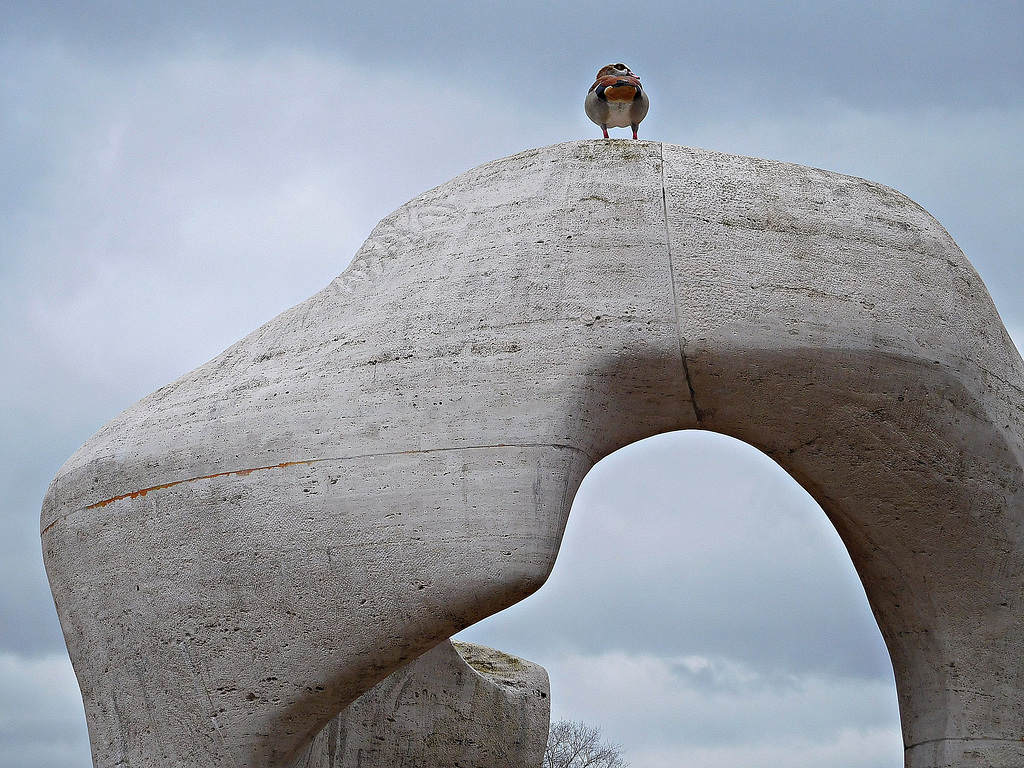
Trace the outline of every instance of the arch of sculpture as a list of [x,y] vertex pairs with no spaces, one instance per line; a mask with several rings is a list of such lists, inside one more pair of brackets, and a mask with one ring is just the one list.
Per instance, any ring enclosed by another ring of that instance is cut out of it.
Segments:
[[41,532],[48,575],[83,694],[97,766],[287,766],[343,707],[394,671],[458,631],[538,589],[551,569],[575,490],[592,464],[625,444],[672,429],[707,428],[744,440],[770,456],[808,490],[830,517],[851,554],[893,660],[909,767],[1018,766],[1024,763],[1024,584],[1021,390],[1024,368],[980,279],[942,227],[911,200],[877,183],[808,168],[657,143],[601,140],[554,145],[485,164],[411,201],[380,222],[345,272],[323,291],[271,321],[208,363],[140,401],[104,427],[62,467],[45,500]]

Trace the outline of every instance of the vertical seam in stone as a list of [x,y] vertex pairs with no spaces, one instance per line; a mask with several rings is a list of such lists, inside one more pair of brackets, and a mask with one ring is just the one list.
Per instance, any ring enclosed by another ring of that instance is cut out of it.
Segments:
[[703,413],[698,405],[695,391],[689,369],[685,351],[685,341],[682,336],[682,330],[678,312],[678,305],[673,262],[670,230],[667,209],[667,196],[665,178],[664,141],[660,145],[660,162],[661,190],[666,247],[668,258],[673,309],[677,331],[677,339],[682,369],[685,377],[695,417],[699,425],[703,427]]

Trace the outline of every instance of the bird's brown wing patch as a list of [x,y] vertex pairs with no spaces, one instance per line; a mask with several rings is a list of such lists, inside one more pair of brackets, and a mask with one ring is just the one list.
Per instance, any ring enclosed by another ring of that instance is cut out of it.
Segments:
[[618,86],[607,87],[604,91],[604,95],[607,100],[611,102],[632,102],[637,94],[637,90],[635,86],[629,85],[616,85]]

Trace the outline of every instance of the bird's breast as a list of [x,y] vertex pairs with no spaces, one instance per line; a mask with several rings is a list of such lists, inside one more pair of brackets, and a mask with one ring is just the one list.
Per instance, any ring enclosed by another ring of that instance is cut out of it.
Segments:
[[633,121],[632,114],[632,101],[613,101],[609,100],[607,103],[608,113],[604,121],[609,127],[629,127]]
[[638,91],[636,87],[631,85],[615,85],[617,86],[606,87],[603,92],[605,99],[610,103],[631,103],[636,96]]

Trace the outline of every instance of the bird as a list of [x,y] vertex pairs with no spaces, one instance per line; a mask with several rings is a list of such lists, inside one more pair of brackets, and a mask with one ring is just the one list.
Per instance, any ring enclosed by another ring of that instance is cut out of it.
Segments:
[[588,117],[602,128],[604,138],[609,138],[608,127],[632,127],[633,139],[637,139],[638,126],[648,112],[649,100],[641,85],[640,78],[631,71],[625,64],[615,63],[604,66],[598,71],[595,82],[588,92],[585,102],[585,110]]

